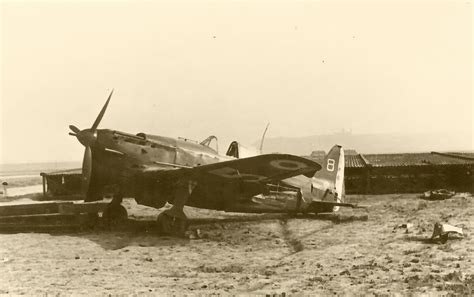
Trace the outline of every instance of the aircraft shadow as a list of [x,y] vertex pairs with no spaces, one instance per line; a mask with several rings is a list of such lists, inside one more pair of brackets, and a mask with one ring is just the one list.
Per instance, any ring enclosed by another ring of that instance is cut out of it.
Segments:
[[[103,248],[109,250],[113,250],[122,249],[131,246],[155,246],[184,245],[190,242],[189,236],[183,238],[164,235],[158,232],[156,224],[156,220],[130,218],[118,225],[113,227],[107,226],[99,219],[98,223],[93,226],[83,224],[79,224],[71,218],[70,219],[56,222],[50,225],[35,224],[24,222],[17,224],[12,224],[7,228],[0,228],[0,234],[35,233],[49,234],[53,236],[71,236],[83,238],[95,242]],[[191,232],[195,232],[198,228],[206,225],[210,225],[211,229],[220,227],[211,225],[243,222],[258,222],[276,220],[286,223],[287,219],[311,219],[327,221],[331,221],[335,223],[343,223],[357,220],[357,217],[351,216],[346,217],[336,214],[303,215],[285,214],[250,214],[248,215],[230,215],[229,217],[207,218],[190,218],[188,221]],[[367,218],[363,216],[360,220],[364,221]],[[208,240],[214,240],[211,238],[205,238]],[[296,245],[295,250],[299,249]]]

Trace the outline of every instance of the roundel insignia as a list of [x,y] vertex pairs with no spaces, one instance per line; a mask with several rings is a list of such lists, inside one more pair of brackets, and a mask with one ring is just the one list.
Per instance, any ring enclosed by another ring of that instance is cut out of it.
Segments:
[[297,161],[289,160],[274,160],[270,162],[270,165],[275,168],[285,170],[297,170],[302,169],[307,167],[307,165],[305,163]]
[[260,181],[265,179],[266,177],[254,174],[240,173],[235,169],[228,167],[223,167],[225,168],[221,168],[210,171],[209,172],[213,174],[218,175],[225,178],[234,179],[240,179],[247,182],[255,182]]
[[251,174],[241,174],[240,177],[243,180],[249,182],[256,182],[265,179],[265,177],[257,175]]

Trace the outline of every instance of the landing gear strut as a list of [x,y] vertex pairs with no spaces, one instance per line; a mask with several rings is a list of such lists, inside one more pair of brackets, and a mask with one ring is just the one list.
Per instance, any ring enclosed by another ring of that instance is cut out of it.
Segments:
[[128,215],[126,210],[124,206],[121,205],[121,204],[123,197],[121,196],[117,196],[119,197],[114,197],[110,204],[106,208],[103,213],[102,218],[106,225],[110,228],[114,228],[123,224],[126,219],[127,219]]
[[168,209],[159,214],[157,218],[158,229],[159,233],[166,235],[183,236],[188,227],[187,220],[186,216],[182,217],[177,217],[172,215],[168,213]]
[[188,225],[187,218],[183,210],[183,208],[194,189],[197,184],[194,180],[182,180],[178,182],[174,197],[173,206],[169,209],[164,211],[158,216],[157,220],[158,230],[160,234],[176,236],[183,237]]

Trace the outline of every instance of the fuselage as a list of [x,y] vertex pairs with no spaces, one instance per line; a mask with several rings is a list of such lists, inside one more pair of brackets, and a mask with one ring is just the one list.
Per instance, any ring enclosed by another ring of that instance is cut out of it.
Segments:
[[[137,203],[161,209],[166,203],[173,203],[173,195],[177,185],[176,180],[168,177],[156,178],[155,173],[161,170],[165,171],[183,168],[190,168],[235,159],[234,157],[221,155],[211,147],[194,141],[181,138],[174,138],[140,133],[136,135],[114,130],[102,129],[96,131],[96,142],[91,146],[93,154],[92,186],[98,194],[108,188],[119,189],[124,196],[136,198]],[[283,180],[283,184],[293,186],[293,191],[281,190],[278,195],[255,195],[269,189],[267,184],[249,187],[242,184],[231,184],[224,187],[207,179],[204,187],[198,184],[189,198],[186,205],[209,209],[243,212],[290,212],[307,205],[311,202],[311,179],[304,176],[297,176]],[[303,194],[303,200],[298,199],[298,192]],[[149,179],[146,172],[150,172]]]
[[[221,155],[215,150],[205,145],[186,139],[165,137],[140,133],[136,135],[114,130],[103,129],[97,131],[97,139],[92,148],[93,154],[93,184],[98,192],[107,187],[117,188],[126,196],[135,198],[138,203],[157,208],[164,206],[166,202],[173,203],[173,195],[177,185],[177,180],[167,176],[157,180],[155,172],[162,170],[165,171],[183,168],[189,168],[236,159],[233,157]],[[237,184],[224,187],[207,180],[206,186],[197,185],[187,202],[187,205],[210,209],[224,210],[236,201],[240,201],[244,197],[251,197],[250,191],[255,191],[254,187],[243,187]],[[150,172],[149,179],[146,173]]]
[[221,155],[216,151],[208,146],[195,142],[191,140],[152,135],[141,133],[135,135],[119,131],[102,129],[97,131],[97,141],[92,148],[100,149],[113,154],[121,156],[139,163],[134,165],[142,166],[147,165],[151,166],[176,167],[193,167],[233,159],[230,157]]

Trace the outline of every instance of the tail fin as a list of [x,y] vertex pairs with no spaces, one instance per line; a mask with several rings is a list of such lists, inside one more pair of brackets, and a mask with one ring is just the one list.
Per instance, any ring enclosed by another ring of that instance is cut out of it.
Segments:
[[[313,200],[336,203],[343,203],[345,194],[344,191],[344,175],[345,161],[343,148],[339,145],[335,145],[328,153],[321,165],[322,169],[316,173],[312,179],[312,185],[311,189],[313,196]],[[337,211],[340,206],[333,206],[331,211]]]

